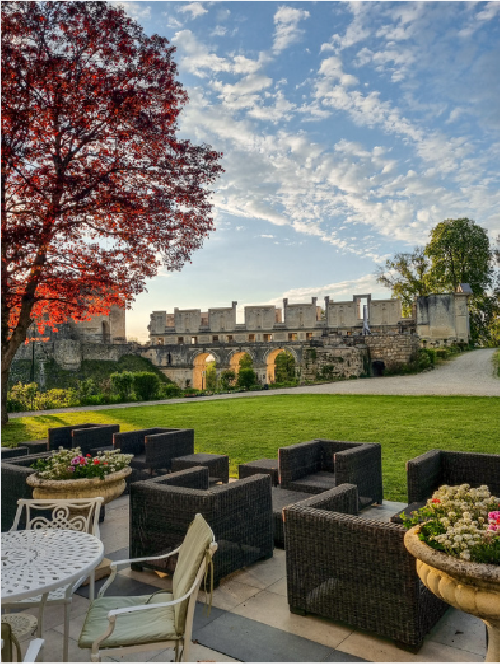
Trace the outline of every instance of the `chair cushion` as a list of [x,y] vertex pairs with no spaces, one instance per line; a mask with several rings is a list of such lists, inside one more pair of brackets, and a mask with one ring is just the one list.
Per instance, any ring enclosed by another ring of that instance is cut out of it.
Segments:
[[289,484],[289,489],[295,491],[302,491],[312,493],[320,493],[336,487],[335,474],[325,471],[321,471],[316,473],[310,474],[295,480]]
[[[186,594],[192,586],[207,551],[213,539],[213,535],[212,531],[202,515],[198,513],[195,517],[189,528],[184,540],[179,549],[178,559],[173,578],[173,594],[175,599],[179,598]],[[187,612],[188,599],[175,606],[175,628],[178,633],[183,633],[185,620]]]
[[[100,644],[102,648],[128,646],[178,639],[174,626],[174,607],[170,606],[146,611],[133,613],[117,617],[113,633]],[[131,607],[148,603],[155,604],[174,600],[171,593],[161,593],[153,596],[115,597],[101,597],[92,602],[84,622],[78,643],[80,648],[90,648],[95,640],[104,634],[109,625],[107,614],[111,610]]]

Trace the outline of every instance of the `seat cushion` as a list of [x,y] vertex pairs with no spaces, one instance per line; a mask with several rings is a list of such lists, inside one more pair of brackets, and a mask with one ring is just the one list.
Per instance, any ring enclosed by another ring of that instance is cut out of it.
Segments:
[[[117,617],[113,633],[99,645],[104,648],[160,642],[179,638],[175,632],[174,623],[174,606],[167,606]],[[156,604],[173,600],[173,595],[169,593],[161,593],[151,597],[150,595],[129,597],[101,597],[92,602],[83,625],[78,644],[82,648],[90,648],[95,640],[104,634],[109,625],[107,614],[111,610],[131,607],[146,604]]]
[[335,474],[325,471],[321,471],[316,473],[310,474],[295,480],[289,484],[289,489],[295,491],[302,491],[310,493],[320,493],[336,487]]

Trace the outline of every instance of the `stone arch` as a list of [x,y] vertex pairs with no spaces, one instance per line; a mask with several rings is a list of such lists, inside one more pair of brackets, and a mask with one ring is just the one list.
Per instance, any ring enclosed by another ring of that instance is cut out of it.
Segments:
[[205,374],[207,367],[207,361],[212,361],[208,358],[214,358],[217,367],[218,358],[213,352],[201,352],[196,355],[193,360],[193,376],[192,385],[194,389],[201,390],[206,388]]
[[253,361],[255,362],[255,358],[247,351],[234,351],[231,355],[229,359],[229,369],[234,370],[237,377],[240,368],[239,366],[239,362],[242,357],[247,354],[251,356]]
[[295,351],[290,348],[281,347],[276,349],[269,351],[265,358],[266,366],[266,378],[268,383],[275,382],[275,368],[274,361],[278,354],[282,352],[286,352],[291,353],[294,357],[297,364],[297,355]]

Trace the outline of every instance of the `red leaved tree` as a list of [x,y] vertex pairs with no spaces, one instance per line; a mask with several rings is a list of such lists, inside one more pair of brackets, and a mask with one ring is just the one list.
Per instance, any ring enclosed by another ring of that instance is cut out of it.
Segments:
[[167,40],[158,36],[147,37],[140,26],[118,8],[101,2],[2,2],[2,169],[1,198],[2,232],[2,422],[7,422],[6,395],[10,365],[32,322],[37,323],[40,332],[69,318],[81,320],[91,315],[108,313],[110,305],[126,306],[145,286],[145,279],[154,276],[162,263],[170,269],[179,269],[213,228],[208,186],[220,175],[219,154],[206,145],[197,146],[176,137],[178,114],[188,98],[177,78],[176,67]]

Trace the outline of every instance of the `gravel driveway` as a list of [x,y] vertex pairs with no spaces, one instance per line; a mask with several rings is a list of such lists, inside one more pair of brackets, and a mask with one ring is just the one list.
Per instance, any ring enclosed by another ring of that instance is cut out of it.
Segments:
[[427,371],[416,375],[372,378],[360,380],[349,380],[319,385],[235,394],[210,396],[193,399],[173,399],[161,401],[81,407],[9,414],[9,419],[59,413],[135,407],[145,405],[153,405],[181,403],[186,404],[208,400],[235,398],[245,398],[253,396],[266,396],[280,394],[364,394],[387,395],[455,395],[488,396],[500,396],[500,378],[495,378],[492,359],[495,349],[480,349],[459,356],[431,371]]

